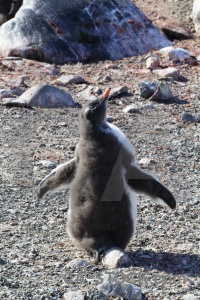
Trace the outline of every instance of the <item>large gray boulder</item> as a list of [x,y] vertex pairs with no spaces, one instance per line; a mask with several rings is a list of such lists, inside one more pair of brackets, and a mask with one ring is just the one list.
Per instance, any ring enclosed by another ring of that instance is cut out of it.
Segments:
[[152,49],[159,49],[171,45],[171,44],[150,21],[133,3],[128,0],[106,0],[102,1],[96,0],[69,0],[65,1],[61,0],[24,0],[22,6],[17,13],[15,18],[3,24],[0,29],[0,56],[18,56],[59,64],[71,62],[108,59],[113,60],[119,59],[125,57],[144,54]]
[[195,27],[195,29],[198,35],[200,36],[200,0],[195,0],[193,4],[193,19]]

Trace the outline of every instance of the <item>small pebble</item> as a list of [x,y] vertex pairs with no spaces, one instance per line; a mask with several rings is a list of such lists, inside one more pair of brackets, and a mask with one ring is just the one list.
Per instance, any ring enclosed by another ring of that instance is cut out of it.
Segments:
[[56,168],[57,165],[54,163],[50,161],[46,160],[42,160],[38,162],[41,163],[45,168],[49,168],[52,169]]
[[107,122],[112,123],[114,122],[115,118],[109,115],[107,115],[107,119],[106,117]]
[[141,112],[139,108],[138,108],[133,104],[132,104],[128,106],[123,109],[123,112],[128,113],[137,113],[141,114]]
[[147,164],[147,165],[151,164],[155,164],[156,162],[157,161],[151,158],[144,158],[142,159],[137,163],[142,164]]
[[75,259],[69,262],[65,267],[68,268],[86,267],[90,264],[85,260],[81,259],[77,258],[78,259]]
[[199,123],[200,121],[200,116],[195,116],[191,114],[184,112],[183,111],[182,118],[181,116],[182,121],[189,122],[191,122],[196,123],[194,122]]
[[58,83],[62,85],[75,84],[85,83],[86,82],[85,79],[80,76],[72,75],[66,75],[61,77],[60,77],[55,81]]
[[118,96],[123,94],[127,92],[128,92],[128,88],[125,86],[121,86],[111,89],[110,93],[110,97],[108,98],[113,98],[118,97]]
[[152,104],[144,104],[143,107],[149,109],[154,109],[156,107]]
[[72,291],[65,293],[63,296],[64,300],[84,300],[85,298],[85,296],[80,292],[82,291]]
[[158,55],[155,54],[151,54],[147,56],[146,59],[146,68],[153,70],[153,69],[157,69],[160,65],[160,59]]
[[199,300],[199,297],[192,294],[188,294],[182,297],[184,298],[181,299],[186,300]]

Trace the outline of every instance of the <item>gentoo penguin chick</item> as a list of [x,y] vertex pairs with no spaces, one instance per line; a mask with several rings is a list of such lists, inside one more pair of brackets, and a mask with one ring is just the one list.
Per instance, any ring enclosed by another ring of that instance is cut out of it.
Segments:
[[39,184],[38,193],[39,198],[49,191],[53,191],[66,186],[70,186],[70,194],[67,229],[68,233],[78,246],[89,251],[98,258],[103,255],[110,249],[120,249],[124,250],[134,235],[136,225],[137,203],[136,193],[144,193],[155,199],[160,198],[171,208],[175,208],[176,204],[175,200],[170,191],[155,178],[142,170],[136,165],[134,150],[131,144],[124,134],[115,125],[106,123],[106,115],[108,104],[109,90],[107,90],[103,96],[85,105],[81,110],[79,116],[79,126],[80,138],[75,153],[75,158],[70,161],[59,166]]

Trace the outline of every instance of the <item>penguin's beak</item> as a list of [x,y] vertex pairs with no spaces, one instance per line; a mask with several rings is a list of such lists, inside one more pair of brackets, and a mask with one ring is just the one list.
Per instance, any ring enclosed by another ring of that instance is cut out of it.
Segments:
[[112,88],[110,88],[106,90],[103,95],[100,102],[104,102],[103,101],[108,99],[111,89]]

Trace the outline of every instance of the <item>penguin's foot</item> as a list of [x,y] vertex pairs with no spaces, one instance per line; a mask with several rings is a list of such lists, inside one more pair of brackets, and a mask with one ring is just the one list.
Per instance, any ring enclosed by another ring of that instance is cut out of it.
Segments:
[[90,257],[91,255],[94,261],[94,264],[99,264],[97,263],[101,262],[102,258],[104,254],[105,249],[99,250],[93,249],[89,251],[88,250],[88,255],[89,253]]
[[98,263],[100,259],[100,255],[98,251],[97,250],[93,250],[92,252],[93,260],[94,258],[94,263],[97,264]]
[[103,257],[102,259],[102,263],[107,267],[111,269],[116,268],[127,268],[133,265],[133,262],[126,252],[121,249],[117,247],[111,247],[105,252]]

